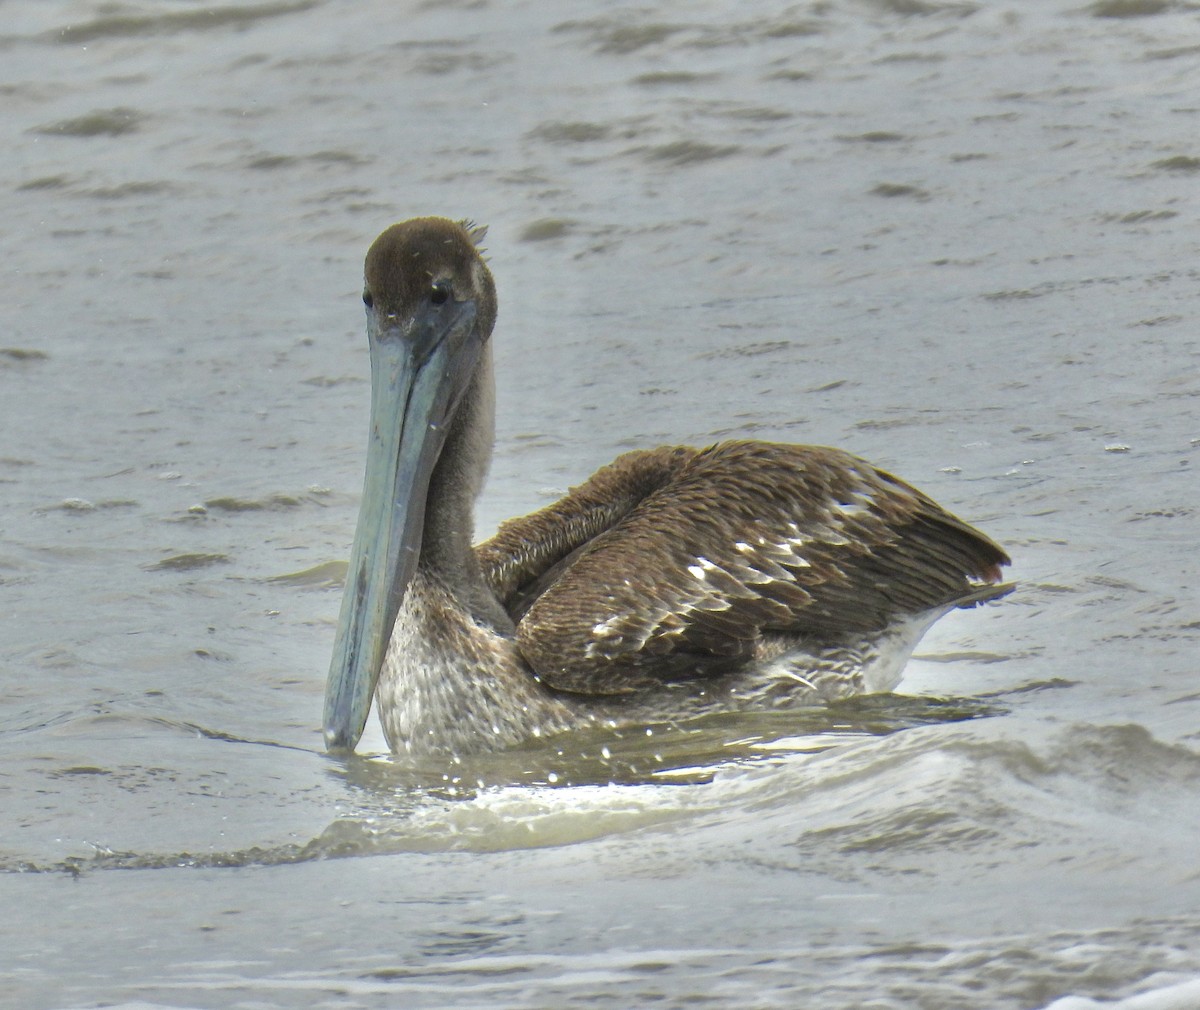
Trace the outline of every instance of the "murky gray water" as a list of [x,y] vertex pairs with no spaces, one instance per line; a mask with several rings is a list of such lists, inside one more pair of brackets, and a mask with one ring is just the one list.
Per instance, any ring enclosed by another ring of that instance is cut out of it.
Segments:
[[[310,2],[225,4],[8,1],[0,5],[0,229],[7,254],[0,301],[0,1005],[18,1007],[595,1007],[1062,1008],[1153,992],[1141,1009],[1200,1005],[1200,718],[1195,457],[1200,453],[1197,228],[1200,140],[1200,18],[1185,5],[1148,0],[998,4],[911,2],[605,4]],[[626,447],[742,436],[843,445],[906,477],[1011,547],[1021,591],[998,606],[948,617],[925,639],[903,691],[786,722],[773,715],[570,740],[462,765],[403,768],[381,759],[377,729],[351,763],[324,757],[318,732],[323,684],[361,479],[368,391],[359,291],[365,246],[390,221],[427,212],[485,220],[500,293],[498,449],[480,528],[539,505]]]

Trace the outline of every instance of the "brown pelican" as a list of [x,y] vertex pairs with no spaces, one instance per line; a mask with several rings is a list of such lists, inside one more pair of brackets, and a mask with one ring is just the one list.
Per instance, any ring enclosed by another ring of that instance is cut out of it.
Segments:
[[324,731],[329,750],[353,750],[375,699],[390,748],[411,755],[484,751],[599,720],[626,722],[671,719],[711,710],[807,704],[892,687],[924,631],[945,612],[1002,596],[1001,567],[1010,561],[1001,547],[907,484],[848,453],[829,448],[734,440],[703,448],[672,446],[624,454],[552,505],[502,525],[493,539],[473,547],[473,510],[492,452],[494,396],[491,338],[497,310],[494,281],[477,248],[485,230],[434,217],[392,225],[377,238],[366,256],[364,296],[372,371],[371,424],[364,489],[326,692]]

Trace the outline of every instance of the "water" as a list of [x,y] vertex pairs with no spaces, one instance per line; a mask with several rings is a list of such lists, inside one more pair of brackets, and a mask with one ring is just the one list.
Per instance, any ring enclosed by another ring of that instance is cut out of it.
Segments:
[[[0,184],[8,268],[0,277],[0,805],[0,1005],[19,1007],[873,1007],[1156,1010],[1195,1005],[1200,970],[1200,764],[1195,477],[1200,360],[1195,323],[1200,24],[1186,7],[1143,0],[1060,3],[605,4],[63,2],[7,0],[0,45],[5,144]],[[1009,546],[1021,590],[997,606],[949,616],[928,635],[896,698],[867,699],[801,718],[751,717],[572,738],[461,764],[398,767],[375,728],[349,763],[324,757],[318,729],[323,683],[361,480],[369,386],[359,295],[362,253],[386,223],[426,212],[483,220],[500,293],[498,447],[479,529],[540,505],[626,447],[742,436],[843,445],[904,476]]]

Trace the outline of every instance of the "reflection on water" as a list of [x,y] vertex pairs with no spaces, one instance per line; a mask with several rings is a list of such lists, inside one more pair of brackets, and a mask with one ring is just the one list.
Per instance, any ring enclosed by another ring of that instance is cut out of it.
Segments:
[[816,752],[870,736],[885,736],[907,728],[995,716],[1006,711],[999,703],[982,700],[875,695],[849,699],[828,705],[780,712],[714,714],[683,722],[619,728],[595,727],[524,745],[499,754],[417,762],[391,757],[348,761],[343,770],[347,783],[388,803],[388,795],[414,790],[449,798],[470,798],[486,788],[513,785],[560,787],[613,784],[707,783],[720,770],[736,764],[762,762],[766,756]]
[[[1007,711],[1000,699],[951,699],[876,694],[797,711],[709,715],[683,723],[652,724],[634,729],[598,727],[524,745],[498,754],[416,761],[389,755],[329,759],[329,774],[346,784],[346,809],[318,836],[303,842],[226,851],[163,853],[117,851],[104,847],[43,866],[24,858],[0,867],[0,871],[79,873],[110,869],[206,868],[288,864],[313,860],[403,852],[461,850],[491,851],[565,844],[690,815],[696,802],[689,800],[677,806],[661,788],[710,784],[719,774],[777,763],[794,755],[820,752],[917,727],[1001,716]],[[288,748],[270,741],[248,740],[192,725],[197,736],[241,747]],[[111,776],[109,769],[73,766],[53,776]],[[490,808],[496,795],[503,795],[506,813],[498,818]],[[607,793],[596,787],[644,787],[644,792]]]

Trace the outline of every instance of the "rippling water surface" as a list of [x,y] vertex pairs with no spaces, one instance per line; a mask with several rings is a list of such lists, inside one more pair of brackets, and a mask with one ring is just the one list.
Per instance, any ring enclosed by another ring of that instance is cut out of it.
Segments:
[[[18,1007],[489,1007],[1168,1008],[1200,1006],[1200,607],[1195,460],[1200,453],[1197,230],[1200,165],[1200,19],[1188,5],[1144,0],[999,4],[881,0],[810,3],[388,2],[7,2],[0,34],[4,142],[0,194],[8,266],[0,280],[0,904],[0,1005]],[[544,503],[626,447],[746,436],[846,446],[909,479],[1010,546],[1020,591],[996,606],[949,616],[927,636],[896,697],[865,698],[827,710],[578,735],[489,758],[406,767],[387,759],[377,730],[350,762],[324,757],[318,729],[323,684],[361,479],[369,385],[359,294],[365,246],[388,222],[424,212],[483,220],[500,291],[498,446],[479,529]]]

